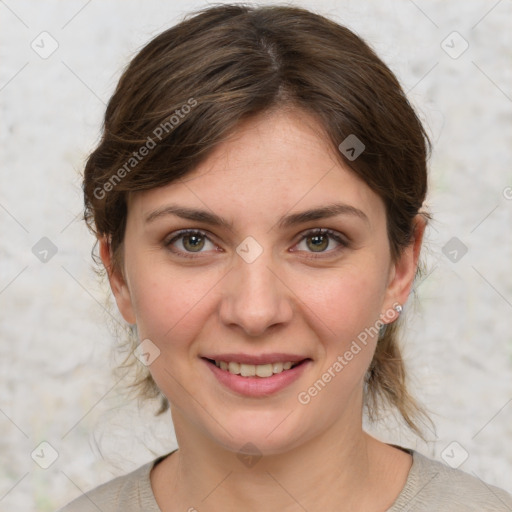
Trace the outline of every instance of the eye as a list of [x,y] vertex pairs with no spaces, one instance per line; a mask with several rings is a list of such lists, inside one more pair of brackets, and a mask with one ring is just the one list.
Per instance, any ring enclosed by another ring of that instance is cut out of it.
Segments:
[[[338,252],[342,249],[348,247],[349,243],[338,233],[329,229],[315,229],[304,232],[296,247],[303,243],[306,245],[305,251],[311,253],[306,257],[311,258],[317,258],[326,257],[321,254],[328,253],[327,256]],[[201,254],[208,243],[212,245],[211,249],[216,250],[216,246],[211,240],[206,232],[195,229],[189,229],[177,232],[172,238],[165,242],[165,246],[169,248],[170,251],[179,256],[190,258],[196,258],[195,254]],[[332,244],[333,240],[339,245],[333,249],[327,250]],[[305,250],[300,248],[297,250]]]
[[[323,253],[327,252],[331,255],[338,252],[342,249],[348,247],[348,242],[339,234],[329,229],[314,229],[303,234],[302,237],[296,247],[299,247],[303,242],[306,246],[306,251],[310,250],[314,253]],[[327,251],[327,248],[330,247],[333,240],[338,244],[338,247]],[[313,254],[306,257],[312,258],[323,257]]]
[[[201,253],[206,244],[209,243],[215,248],[216,247],[205,232],[198,230],[190,230],[183,230],[179,232],[171,239],[165,242],[165,245],[174,253],[185,257],[192,258],[197,257],[192,254],[194,253]],[[180,250],[173,249],[173,245],[178,241],[181,246]]]

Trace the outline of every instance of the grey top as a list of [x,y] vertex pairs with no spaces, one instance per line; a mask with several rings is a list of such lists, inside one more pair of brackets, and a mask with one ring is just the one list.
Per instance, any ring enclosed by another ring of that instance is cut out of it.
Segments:
[[[512,496],[499,488],[486,484],[478,478],[428,458],[415,451],[402,448],[413,456],[413,462],[405,486],[391,507],[385,512],[460,512],[464,511],[485,512],[512,512]],[[159,457],[128,474],[114,479],[89,491],[62,508],[58,512],[132,512],[162,512],[156,502],[150,483],[150,471],[155,464],[167,456]]]

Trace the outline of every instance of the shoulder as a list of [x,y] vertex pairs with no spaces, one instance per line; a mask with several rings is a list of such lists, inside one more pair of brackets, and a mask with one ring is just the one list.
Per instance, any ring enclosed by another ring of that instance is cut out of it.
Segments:
[[86,492],[56,512],[98,512],[99,509],[103,512],[134,512],[138,511],[151,512],[160,512],[155,500],[151,487],[150,480],[150,472],[153,466],[163,457],[160,457],[141,466],[135,470],[127,474],[111,480],[91,490]]
[[512,495],[499,488],[488,484],[476,477],[457,469],[452,468],[440,462],[431,459],[413,450],[409,450],[413,457],[413,463],[405,486],[398,498],[388,512],[425,512],[435,510],[439,512],[478,512],[504,512],[512,510]]

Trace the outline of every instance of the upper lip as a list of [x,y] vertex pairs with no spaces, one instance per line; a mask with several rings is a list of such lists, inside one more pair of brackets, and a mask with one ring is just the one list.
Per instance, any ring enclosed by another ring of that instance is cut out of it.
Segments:
[[299,362],[310,358],[295,354],[275,353],[252,355],[240,353],[223,353],[225,354],[207,355],[201,357],[217,361],[232,362],[236,362],[244,364],[260,365],[265,364],[292,362]]

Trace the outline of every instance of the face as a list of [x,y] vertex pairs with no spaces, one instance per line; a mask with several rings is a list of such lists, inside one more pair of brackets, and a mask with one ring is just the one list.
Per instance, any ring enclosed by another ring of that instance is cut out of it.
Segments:
[[[149,340],[160,352],[148,368],[157,384],[169,400],[178,438],[193,432],[235,452],[249,441],[265,454],[284,452],[328,431],[360,427],[363,380],[376,346],[378,326],[396,319],[393,304],[406,302],[417,262],[412,247],[397,262],[391,261],[384,202],[337,158],[315,121],[302,112],[279,112],[263,114],[246,122],[206,160],[188,176],[167,186],[130,196],[124,246],[123,271],[109,276],[117,302],[126,321],[137,324],[140,340]],[[105,264],[110,260],[106,244],[101,249]]]

